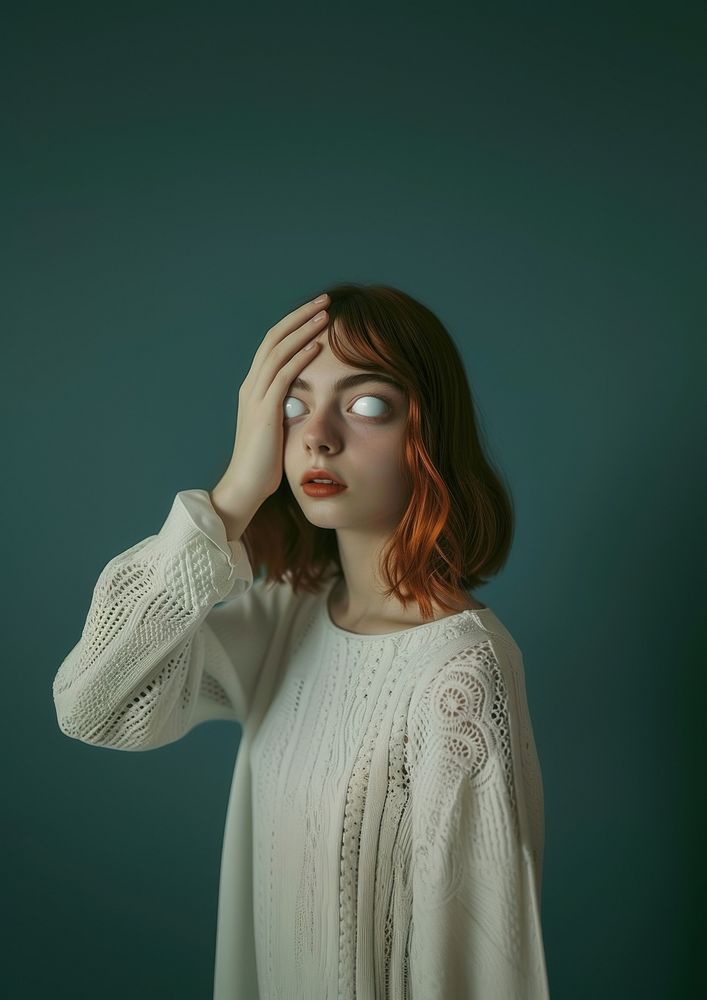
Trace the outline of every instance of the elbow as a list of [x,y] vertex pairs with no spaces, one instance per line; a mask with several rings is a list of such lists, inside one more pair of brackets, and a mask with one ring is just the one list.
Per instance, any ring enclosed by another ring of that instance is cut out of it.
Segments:
[[97,745],[85,728],[77,720],[75,716],[70,712],[60,709],[55,705],[56,711],[56,715],[58,727],[62,734],[71,739],[76,740],[89,745]]

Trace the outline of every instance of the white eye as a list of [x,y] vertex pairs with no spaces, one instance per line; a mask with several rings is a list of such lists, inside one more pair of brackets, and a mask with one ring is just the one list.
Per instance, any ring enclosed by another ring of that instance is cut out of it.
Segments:
[[[371,417],[378,417],[382,416],[387,412],[388,408],[387,404],[381,399],[374,396],[361,396],[351,405],[357,407],[362,404],[364,405],[364,415]],[[302,414],[296,412],[292,412],[292,404],[303,405],[300,400],[293,396],[285,397],[283,405],[283,416],[286,418],[296,417]],[[370,411],[371,402],[374,404],[372,412],[366,412],[367,407]],[[380,409],[376,410],[377,405]]]
[[384,415],[387,408],[384,401],[374,396],[363,396],[355,401],[354,406],[358,406],[359,404],[364,403],[368,406],[371,404],[366,401],[372,401],[380,407],[381,407],[380,411],[376,412],[374,407],[374,412],[363,414],[375,417]]
[[289,396],[285,398],[283,406],[284,416],[286,417],[297,416],[298,414],[294,414],[290,413],[287,409],[288,400],[292,400],[296,403],[300,403],[301,406],[301,401],[293,397]]

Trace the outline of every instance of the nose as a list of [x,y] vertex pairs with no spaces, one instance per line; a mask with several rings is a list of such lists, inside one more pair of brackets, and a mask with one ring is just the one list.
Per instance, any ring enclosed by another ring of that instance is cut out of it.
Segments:
[[318,453],[323,450],[330,454],[335,453],[341,448],[341,436],[335,426],[333,419],[328,415],[325,407],[309,420],[303,434],[303,441],[306,448],[314,454]]

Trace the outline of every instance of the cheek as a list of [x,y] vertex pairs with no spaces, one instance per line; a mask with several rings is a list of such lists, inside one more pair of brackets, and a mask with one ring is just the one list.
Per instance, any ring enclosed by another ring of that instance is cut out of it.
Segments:
[[361,453],[360,467],[365,473],[378,482],[394,486],[399,485],[403,477],[404,461],[402,450],[403,444],[396,441],[377,439],[371,435]]
[[295,456],[296,450],[295,445],[295,441],[292,435],[285,429],[283,440],[283,467],[286,474],[294,473],[296,471],[295,467],[297,464],[295,460]]
[[348,442],[350,449],[356,451],[357,455],[366,457],[366,461],[387,467],[397,453],[397,448],[394,440],[380,428],[373,427],[369,429],[365,428]]

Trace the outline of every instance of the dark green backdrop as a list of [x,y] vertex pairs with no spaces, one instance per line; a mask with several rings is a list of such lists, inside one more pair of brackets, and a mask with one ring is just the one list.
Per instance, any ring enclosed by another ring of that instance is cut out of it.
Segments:
[[98,573],[112,556],[159,529],[178,489],[213,487],[231,454],[238,388],[266,329],[300,300],[339,280],[390,283],[422,299],[447,325],[463,353],[492,454],[510,482],[518,513],[514,550],[504,574],[476,595],[495,608],[523,648],[528,694],[545,781],[546,841],[543,917],[550,984],[554,1000],[693,996],[705,898],[697,848],[704,700],[705,588],[698,550],[706,498],[698,471],[705,452],[698,399],[704,388],[705,6],[698,3],[346,5],[348,6],[121,4],[22,5],[3,16],[3,236],[5,725],[6,927],[3,995],[14,998],[211,998],[220,842],[239,729],[223,722],[201,727],[177,744],[151,753],[118,753],[70,741],[58,730],[51,693],[52,677],[81,632]]

